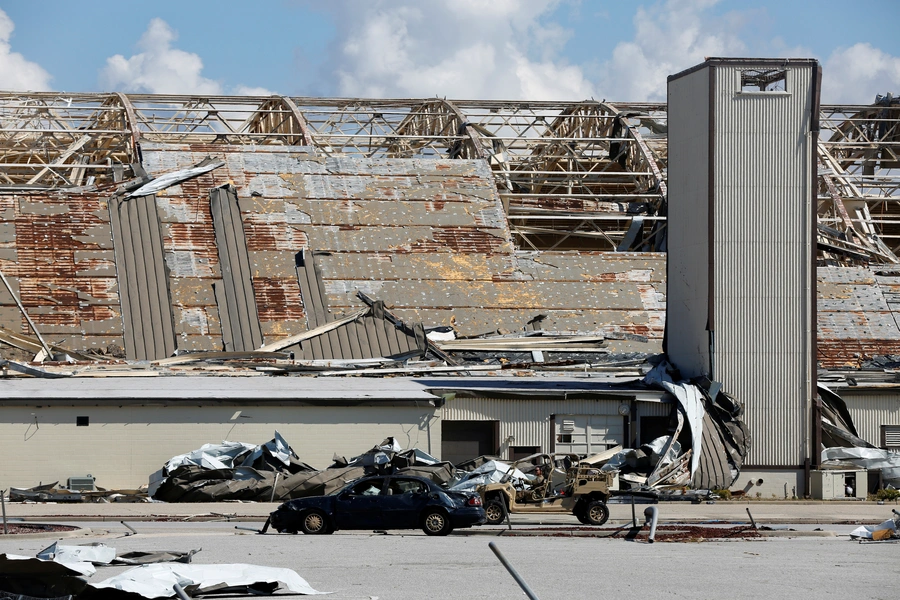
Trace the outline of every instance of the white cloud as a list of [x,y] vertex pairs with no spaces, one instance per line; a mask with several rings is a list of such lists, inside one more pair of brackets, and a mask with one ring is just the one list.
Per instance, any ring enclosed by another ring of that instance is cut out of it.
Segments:
[[106,67],[101,72],[101,84],[110,90],[129,92],[160,93],[194,93],[214,95],[222,93],[222,86],[217,82],[202,76],[203,62],[197,54],[191,53],[172,47],[172,43],[178,38],[176,32],[162,19],[154,18],[136,45],[140,52],[126,59],[123,55],[115,55],[107,59]]
[[667,76],[681,71],[710,57],[744,56],[748,50],[737,34],[742,22],[737,13],[731,13],[720,19],[713,18],[709,11],[718,0],[669,0],[649,9],[638,7],[634,20],[636,32],[633,40],[620,43],[615,47],[612,58],[603,64],[598,85],[600,95],[610,100],[627,101],[666,101]]
[[0,8],[0,89],[11,91],[46,91],[50,89],[51,76],[38,64],[27,60],[19,53],[11,51],[10,39],[14,28],[14,23],[4,11]]
[[369,97],[423,97],[537,99],[581,99],[591,96],[592,88],[578,66],[568,64],[559,54],[569,33],[558,25],[541,22],[560,0],[436,0],[428,3],[415,0],[358,0],[331,4],[337,27],[337,40],[324,72],[331,77],[339,95]]
[[847,103],[870,104],[875,101],[875,95],[889,92],[897,95],[900,91],[900,57],[889,55],[867,43],[858,43],[848,48],[837,48],[823,64],[822,101],[826,103]]
[[263,87],[255,87],[242,85],[238,85],[231,90],[231,93],[235,95],[250,96],[269,96],[274,95],[277,93]]

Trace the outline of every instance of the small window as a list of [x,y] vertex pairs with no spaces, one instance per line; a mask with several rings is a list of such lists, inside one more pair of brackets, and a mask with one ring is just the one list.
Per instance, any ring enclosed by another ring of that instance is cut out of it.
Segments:
[[87,416],[77,416],[76,419],[76,426],[80,426],[78,427],[85,426],[83,427],[89,426],[89,417]]
[[741,91],[748,92],[759,92],[786,91],[786,77],[787,71],[783,69],[749,69],[741,71]]
[[881,425],[882,433],[882,447],[883,447],[889,450],[895,450],[900,451],[900,425]]
[[568,433],[558,434],[557,439],[557,443],[568,444],[572,444],[572,434]]

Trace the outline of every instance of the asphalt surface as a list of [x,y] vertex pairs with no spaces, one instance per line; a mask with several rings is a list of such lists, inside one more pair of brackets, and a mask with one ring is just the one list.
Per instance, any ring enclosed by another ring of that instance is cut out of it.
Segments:
[[[706,521],[712,527],[747,522],[747,506],[758,524],[772,526],[774,537],[720,541],[691,539],[687,543],[572,536],[581,527],[572,516],[512,517],[512,532],[548,531],[540,536],[510,536],[506,526],[472,528],[440,538],[426,536],[420,531],[344,532],[323,536],[259,534],[241,528],[258,529],[275,504],[230,503],[195,505],[142,504],[60,505],[6,505],[8,519],[76,524],[88,529],[62,541],[66,544],[104,543],[121,552],[202,549],[193,562],[208,564],[246,563],[293,569],[319,591],[332,592],[331,599],[523,598],[523,593],[488,545],[492,541],[541,600],[612,597],[617,599],[676,598],[894,598],[899,543],[859,544],[847,536],[860,522],[873,523],[888,519],[895,504],[856,503],[723,503],[694,505],[678,502],[658,505],[661,525]],[[59,537],[33,539],[0,536],[0,552],[34,555]],[[632,522],[630,505],[611,505],[612,519],[601,531]],[[98,581],[122,571],[127,567],[101,567],[91,580]],[[641,523],[644,505],[635,510]],[[125,520],[138,534],[117,521]]]

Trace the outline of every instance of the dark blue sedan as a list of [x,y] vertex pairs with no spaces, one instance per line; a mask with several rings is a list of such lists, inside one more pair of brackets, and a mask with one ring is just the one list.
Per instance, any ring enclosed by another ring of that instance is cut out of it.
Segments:
[[427,535],[446,535],[455,528],[464,528],[485,522],[485,513],[478,493],[450,491],[425,478],[400,475],[379,475],[362,478],[329,495],[299,498],[286,502],[270,515],[270,526],[282,533],[329,534],[339,529],[364,529],[377,530],[422,528]]

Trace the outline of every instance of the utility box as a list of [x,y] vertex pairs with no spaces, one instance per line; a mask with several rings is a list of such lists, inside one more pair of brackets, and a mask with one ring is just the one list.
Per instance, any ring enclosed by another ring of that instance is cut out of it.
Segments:
[[[867,498],[867,470],[815,470],[810,473],[811,488],[810,493],[812,498],[824,500],[852,498]],[[848,487],[852,489],[852,494],[848,495],[847,491]]]
[[74,491],[95,491],[95,478],[89,474],[85,476],[79,476],[69,477],[67,481],[67,489]]

